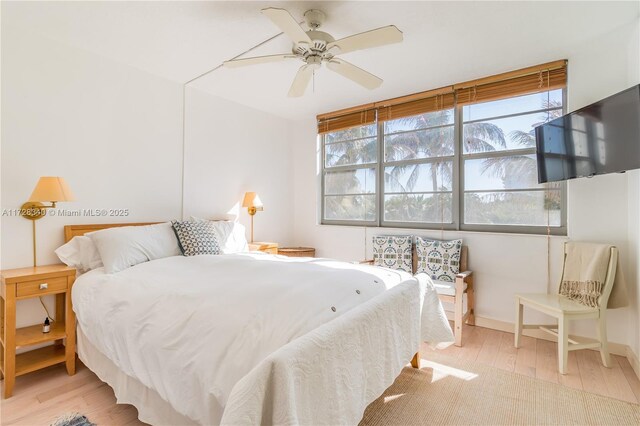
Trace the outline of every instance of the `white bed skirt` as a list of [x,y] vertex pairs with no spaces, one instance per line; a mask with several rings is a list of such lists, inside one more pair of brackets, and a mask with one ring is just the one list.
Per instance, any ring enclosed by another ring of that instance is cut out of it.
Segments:
[[180,426],[185,425],[195,425],[196,423],[174,410],[170,404],[162,399],[155,391],[147,387],[137,380],[125,374],[112,362],[91,344],[84,334],[78,323],[77,330],[77,352],[81,361],[104,382],[108,384],[114,391],[118,403],[134,405],[138,411],[138,418],[142,421],[154,425]]

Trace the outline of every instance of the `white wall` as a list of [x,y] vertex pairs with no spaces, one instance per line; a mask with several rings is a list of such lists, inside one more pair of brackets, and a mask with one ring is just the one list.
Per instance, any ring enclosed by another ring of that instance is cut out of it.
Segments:
[[276,241],[282,246],[292,242],[293,207],[292,200],[292,164],[289,133],[289,124],[287,120],[222,99],[190,87],[186,93],[185,182],[185,218],[191,215],[210,218],[238,219],[249,229],[249,218],[246,208],[240,208],[244,191],[256,191],[264,204],[264,210],[255,215],[255,241]]
[[[2,22],[2,94],[1,209],[19,208],[27,199],[40,176],[64,176],[75,194],[77,201],[59,204],[59,210],[78,211],[85,209],[130,209],[128,217],[46,217],[37,222],[38,265],[59,263],[53,251],[63,243],[63,225],[68,224],[158,221],[182,217],[183,189],[182,84],[164,79],[95,54],[47,39]],[[266,207],[255,216],[255,240],[272,241],[285,245],[292,241],[293,217],[289,124],[286,120],[188,88],[186,94],[184,214],[211,218],[234,218],[234,211],[245,226],[249,227],[249,215],[238,206],[245,191],[258,191]],[[19,216],[1,216],[0,268],[28,267],[32,264],[31,222]],[[44,312],[36,299],[19,301],[18,327],[41,322]],[[51,310],[53,298],[46,298]]]
[[[621,266],[626,276],[633,276],[632,270],[638,266],[630,254],[629,225],[635,220],[630,214],[632,207],[629,203],[638,202],[638,194],[629,198],[628,177],[624,174],[611,174],[587,179],[577,179],[568,182],[568,207],[569,235],[572,239],[614,243],[619,248]],[[640,70],[638,62],[640,43],[638,37],[639,25],[637,21],[577,48],[569,57],[569,75],[568,110],[572,111],[615,93],[640,83]],[[630,297],[630,309],[618,309],[609,312],[608,322],[611,340],[623,343],[629,342],[630,334],[637,334],[637,321],[630,321],[638,316],[638,301]],[[636,294],[638,283],[630,280],[629,291],[632,295]],[[588,330],[581,326],[581,334],[586,334]],[[636,214],[635,223],[639,219]]]
[[[320,256],[327,256],[350,260],[357,260],[371,256],[371,235],[384,233],[415,234],[447,239],[461,237],[469,247],[469,263],[476,276],[477,290],[477,316],[513,322],[514,313],[513,294],[517,292],[547,292],[548,252],[551,260],[551,287],[555,289],[560,275],[562,243],[567,238],[538,236],[461,232],[422,231],[418,230],[347,227],[319,225],[317,148],[315,121],[311,119],[295,123],[292,133],[293,142],[295,215],[294,232],[297,244],[314,246]],[[628,276],[635,270],[635,281],[630,280],[631,293],[637,295],[637,253],[638,189],[632,190],[628,187],[628,175],[619,174],[571,181],[568,187],[568,237],[572,239],[611,242],[620,248],[623,269]],[[638,52],[638,21],[567,52],[569,62],[568,109],[573,110],[638,83],[638,59],[634,52]],[[638,301],[636,297],[629,308],[610,311],[608,329],[610,341],[627,344],[633,343],[638,354],[638,344],[629,336],[638,334]],[[594,336],[593,325],[582,324],[571,331],[586,336]],[[630,253],[630,233],[635,234],[635,264]],[[525,315],[526,320],[537,320],[536,315]],[[630,231],[632,222],[636,223],[635,231]]]
[[[2,94],[1,209],[18,208],[27,200],[40,176],[64,176],[75,194],[77,201],[58,205],[60,209],[76,210],[81,209],[123,208],[131,210],[129,217],[45,217],[37,222],[38,264],[59,263],[53,252],[63,241],[63,225],[74,223],[105,223],[123,221],[154,221],[180,217],[182,161],[181,108],[182,98],[181,85],[79,49],[72,48],[13,27],[2,21]],[[32,265],[31,222],[21,217],[2,216],[1,221],[1,268],[23,267]],[[44,313],[36,299],[19,302],[18,326],[26,325],[43,320]]]
[[630,267],[627,277],[630,305],[628,323],[630,324],[628,332],[628,344],[638,358],[640,354],[640,315],[639,311],[640,303],[640,170],[635,170],[627,173],[628,183],[628,201],[629,199],[628,220],[629,225],[628,232],[628,256],[627,261]]
[[[628,228],[629,251],[627,261],[630,267],[628,279],[629,285],[629,299],[633,305],[629,312],[629,345],[636,357],[640,359],[640,170],[635,170],[627,173],[628,185]],[[630,39],[627,45],[628,51],[627,56],[629,60],[627,71],[629,83],[640,82],[640,25],[636,24],[631,31]]]

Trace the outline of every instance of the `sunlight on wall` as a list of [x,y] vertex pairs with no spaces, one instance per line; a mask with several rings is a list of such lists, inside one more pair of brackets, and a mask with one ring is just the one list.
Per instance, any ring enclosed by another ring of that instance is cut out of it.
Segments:
[[240,203],[238,202],[236,202],[231,209],[228,210],[226,214],[232,216],[233,216],[233,220],[236,221],[238,220],[240,212]]

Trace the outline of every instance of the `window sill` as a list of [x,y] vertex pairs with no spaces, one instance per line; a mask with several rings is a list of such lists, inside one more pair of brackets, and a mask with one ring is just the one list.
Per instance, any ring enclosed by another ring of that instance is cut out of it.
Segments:
[[328,228],[336,228],[343,229],[347,228],[354,229],[368,229],[377,230],[377,233],[384,233],[400,235],[410,233],[440,233],[443,235],[481,235],[502,236],[525,237],[536,237],[545,238],[549,237],[553,239],[568,239],[567,229],[557,230],[555,234],[547,235],[546,231],[542,233],[510,232],[504,232],[488,230],[486,231],[462,229],[443,229],[412,227],[389,227],[373,225],[339,224],[316,223],[316,226]]

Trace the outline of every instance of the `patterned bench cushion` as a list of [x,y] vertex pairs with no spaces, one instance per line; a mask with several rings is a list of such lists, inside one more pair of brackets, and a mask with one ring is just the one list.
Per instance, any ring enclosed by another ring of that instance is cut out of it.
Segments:
[[432,240],[416,236],[416,244],[417,264],[416,273],[426,273],[434,280],[453,282],[455,281],[455,277],[460,271],[460,259],[462,244],[462,239],[447,241]]
[[413,236],[373,236],[373,249],[374,265],[380,266],[412,273],[412,252]]

